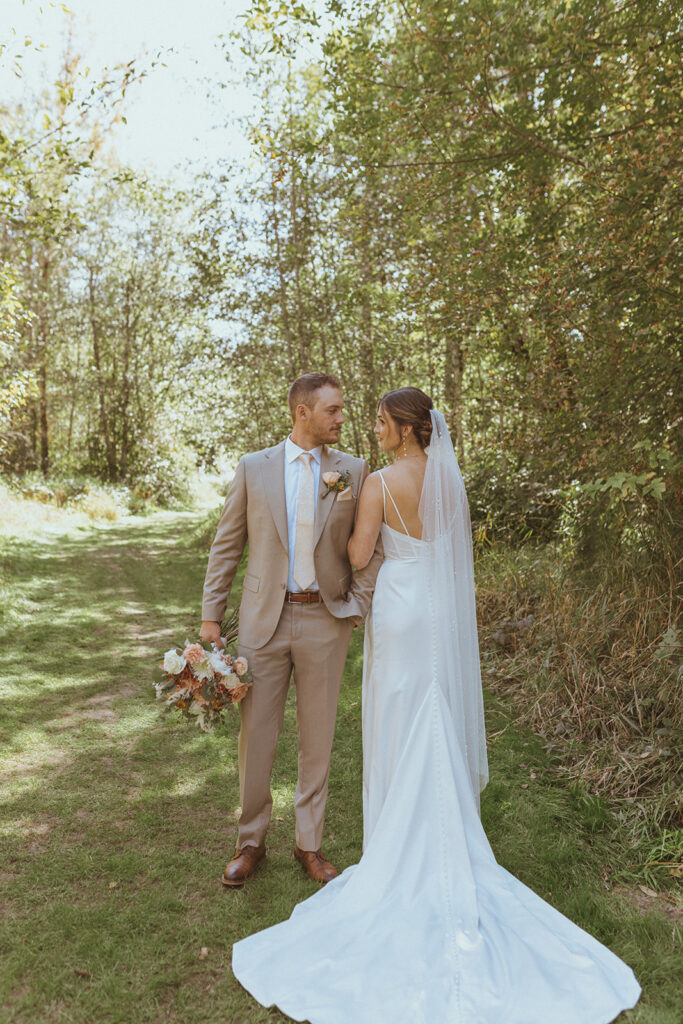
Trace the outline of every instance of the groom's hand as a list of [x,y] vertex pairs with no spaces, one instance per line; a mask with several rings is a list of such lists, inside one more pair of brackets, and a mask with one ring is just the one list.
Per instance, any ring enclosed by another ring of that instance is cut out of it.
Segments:
[[214,643],[220,646],[220,623],[213,621],[206,620],[202,622],[200,633],[200,638],[209,643]]

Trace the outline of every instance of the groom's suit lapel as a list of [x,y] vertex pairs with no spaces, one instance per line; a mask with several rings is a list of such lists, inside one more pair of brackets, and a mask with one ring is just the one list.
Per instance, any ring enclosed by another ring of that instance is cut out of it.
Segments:
[[289,549],[284,470],[284,442],[265,452],[265,460],[261,467],[262,477],[269,506],[280,539],[285,551]]
[[314,548],[317,546],[330,513],[336,499],[336,493],[331,493],[322,501],[323,496],[327,491],[327,487],[323,481],[323,474],[332,471],[338,471],[341,463],[341,457],[338,452],[330,451],[327,446],[323,446],[321,458],[321,466],[315,522],[314,541]]

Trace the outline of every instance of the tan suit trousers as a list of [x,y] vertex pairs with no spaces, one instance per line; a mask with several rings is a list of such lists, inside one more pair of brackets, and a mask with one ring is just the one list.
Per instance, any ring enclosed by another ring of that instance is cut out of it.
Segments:
[[282,729],[286,699],[292,672],[295,686],[299,750],[297,787],[294,801],[297,845],[304,850],[319,850],[321,845],[338,700],[352,624],[350,620],[334,618],[322,602],[314,605],[285,604],[274,634],[265,646],[254,650],[240,643],[239,652],[247,658],[253,674],[253,685],[241,704],[242,726],[239,739],[239,757],[241,812],[238,830],[238,847],[263,844],[270,819],[272,806],[270,779],[278,740]]

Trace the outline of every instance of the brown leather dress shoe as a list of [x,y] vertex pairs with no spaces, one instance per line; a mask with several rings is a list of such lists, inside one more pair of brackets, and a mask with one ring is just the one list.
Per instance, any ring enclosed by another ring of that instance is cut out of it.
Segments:
[[309,878],[324,885],[338,875],[337,871],[331,863],[324,858],[320,850],[316,851],[303,851],[297,846],[294,847],[294,857],[302,864],[306,871]]
[[222,877],[222,884],[228,887],[239,888],[252,878],[256,868],[266,858],[266,849],[264,844],[260,846],[246,846],[238,850],[236,854],[226,867]]

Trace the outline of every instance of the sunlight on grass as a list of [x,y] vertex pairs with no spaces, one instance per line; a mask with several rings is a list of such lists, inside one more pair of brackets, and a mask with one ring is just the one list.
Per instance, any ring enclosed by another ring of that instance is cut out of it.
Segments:
[[176,780],[169,791],[169,796],[180,796],[178,797],[190,796],[199,791],[203,785],[203,781],[200,776],[190,777]]
[[[159,718],[157,709],[153,705],[149,708],[142,708],[138,706],[129,710],[117,708],[117,718],[111,729],[112,737],[123,739],[127,737],[131,738],[137,736],[141,729],[148,729],[158,724]],[[150,701],[154,700],[154,694],[150,692]]]
[[[64,533],[80,529],[87,530],[93,519],[105,511],[105,507],[96,504],[78,509],[65,509],[18,495],[4,484],[0,483],[0,536],[9,537],[25,536],[56,537]],[[108,518],[116,518],[121,513],[115,510],[107,503],[106,513]]]
[[278,782],[273,778],[271,785],[271,790],[273,798],[273,808],[280,810],[292,807],[296,787],[295,782],[290,783]]

